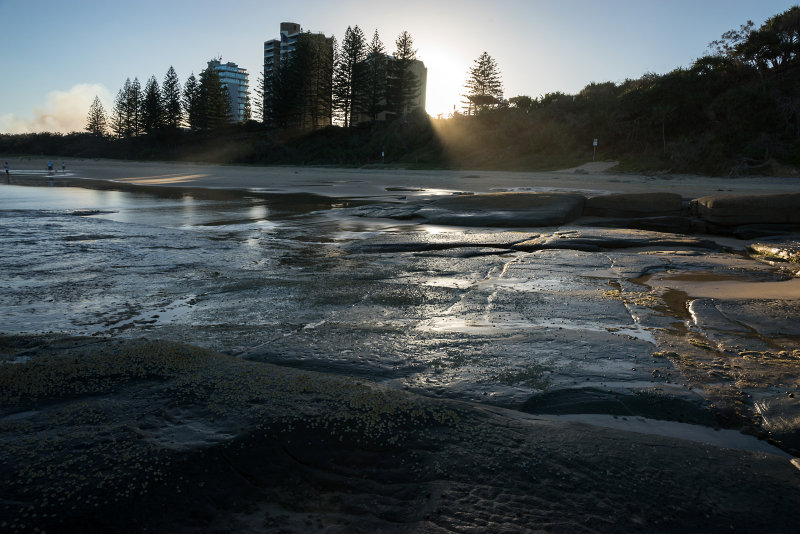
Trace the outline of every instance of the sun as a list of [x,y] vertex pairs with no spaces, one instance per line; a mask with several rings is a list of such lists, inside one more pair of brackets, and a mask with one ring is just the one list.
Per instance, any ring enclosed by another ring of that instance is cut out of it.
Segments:
[[451,51],[444,48],[427,45],[424,49],[424,55],[420,54],[419,58],[424,62],[427,69],[426,112],[433,117],[441,116],[446,117],[452,114],[455,108],[460,109],[461,95],[464,91],[463,84],[466,79],[467,63]]

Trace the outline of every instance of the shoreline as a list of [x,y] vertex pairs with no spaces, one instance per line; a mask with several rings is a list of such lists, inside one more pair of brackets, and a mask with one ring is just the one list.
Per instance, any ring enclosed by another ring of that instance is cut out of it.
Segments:
[[[386,188],[400,187],[480,193],[517,190],[606,192],[611,193],[677,192],[687,199],[722,193],[745,194],[766,194],[799,191],[800,177],[781,177],[751,176],[728,178],[676,174],[650,175],[613,173],[613,168],[598,172],[602,162],[590,163],[576,168],[545,172],[466,170],[425,170],[323,167],[275,166],[253,166],[114,160],[64,159],[67,163],[67,177],[77,181],[73,184],[80,187],[78,179],[117,183],[122,187],[128,184],[164,187],[219,188],[259,191],[307,192],[333,196],[369,196],[386,194]],[[23,180],[14,170],[37,173],[44,178],[49,178],[42,159],[27,156],[10,159],[12,180]],[[65,176],[57,169],[53,177]]]
[[708,177],[663,175],[659,177],[608,173],[615,163],[593,162],[577,168],[547,173],[513,173],[500,171],[468,174],[457,171],[425,171],[284,167],[254,167],[159,163],[136,163],[100,160],[79,162],[76,169],[51,173],[35,169],[19,169],[6,177],[5,184],[47,187],[68,187],[150,193],[162,196],[190,195],[206,199],[217,199],[256,196],[285,203],[302,197],[322,206],[347,207],[355,217],[419,221],[423,224],[462,227],[530,228],[571,225],[637,229],[682,234],[730,236],[746,240],[783,237],[787,242],[800,234],[800,178],[751,177],[722,179]]

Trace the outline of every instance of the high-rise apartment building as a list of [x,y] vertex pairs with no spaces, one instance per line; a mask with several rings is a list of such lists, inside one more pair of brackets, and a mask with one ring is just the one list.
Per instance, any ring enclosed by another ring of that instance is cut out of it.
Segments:
[[[322,128],[331,124],[331,88],[333,68],[333,38],[320,33],[304,32],[298,23],[282,22],[280,26],[280,38],[264,42],[264,112],[266,121],[282,125],[308,129]],[[272,80],[275,73],[284,61],[303,51],[301,63],[302,74],[294,72],[293,83],[298,86],[283,89],[301,98],[291,98],[292,102],[288,104],[284,101],[280,110],[272,106],[273,97],[282,98],[273,92]]]
[[289,54],[295,50],[298,36],[302,31],[300,24],[289,22],[282,22],[280,25],[280,35],[279,39],[272,39],[264,43],[264,67],[265,77],[270,76],[275,68],[279,65],[281,60],[286,58]]
[[249,95],[248,90],[249,84],[247,70],[232,62],[221,63],[221,59],[216,59],[208,62],[208,67],[216,70],[219,75],[221,84],[226,87],[229,94],[232,122],[237,123],[249,119]]
[[[264,107],[266,120],[280,124],[305,128],[317,128],[330,125],[332,120],[332,104],[331,95],[333,70],[333,38],[320,33],[304,32],[299,24],[291,22],[281,22],[280,27],[280,38],[264,41],[264,62],[265,98]],[[301,42],[303,43],[302,50],[306,50],[310,55],[300,65],[308,65],[314,71],[304,71],[305,83],[309,84],[302,89],[292,87],[291,93],[304,95],[306,101],[299,104],[295,103],[290,110],[283,109],[277,110],[270,106],[271,97],[280,95],[272,94],[273,88],[270,82],[282,63],[296,53]],[[386,109],[387,103],[385,98],[381,104],[382,109],[374,119],[385,120],[419,109],[425,109],[426,101],[427,69],[422,61],[414,60],[408,68],[418,87],[416,98],[412,98],[405,104],[404,109],[390,111]],[[356,110],[353,116],[354,123],[373,120],[371,116],[362,110]],[[390,83],[391,69],[387,68],[387,77],[386,84]],[[387,54],[385,62],[390,63],[395,59]]]

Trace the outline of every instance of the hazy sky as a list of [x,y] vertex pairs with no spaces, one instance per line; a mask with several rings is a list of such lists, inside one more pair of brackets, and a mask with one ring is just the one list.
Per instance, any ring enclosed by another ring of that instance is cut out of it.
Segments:
[[706,53],[708,43],[750,19],[758,24],[798,3],[794,0],[282,0],[0,0],[0,132],[82,130],[91,100],[98,94],[108,110],[125,79],[137,77],[143,85],[152,74],[161,82],[170,64],[176,69],[182,84],[191,72],[198,73],[210,58],[219,56],[249,70],[252,88],[263,61],[263,41],[277,37],[281,21],[298,22],[304,29],[342,38],[347,25],[359,25],[369,39],[376,28],[389,53],[399,32],[407,30],[428,70],[427,112],[448,114],[459,101],[470,65],[485,50],[500,66],[506,98],[522,94],[536,96],[555,91],[575,93],[591,82],[620,81],[650,72],[663,73],[687,65]]

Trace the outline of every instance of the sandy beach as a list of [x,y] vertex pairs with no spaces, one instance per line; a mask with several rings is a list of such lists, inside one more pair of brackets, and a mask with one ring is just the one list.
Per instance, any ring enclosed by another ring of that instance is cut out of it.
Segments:
[[[750,176],[733,178],[664,174],[650,176],[614,173],[614,162],[588,163],[580,167],[551,172],[459,171],[449,170],[410,170],[378,167],[353,169],[314,167],[277,167],[218,165],[166,162],[137,162],[79,159],[56,159],[54,176],[58,179],[62,160],[66,165],[66,176],[73,178],[108,180],[129,184],[174,187],[196,187],[242,189],[270,192],[310,192],[324,195],[350,197],[384,195],[387,188],[419,188],[428,190],[484,192],[518,190],[559,191],[577,191],[597,194],[611,192],[615,193],[674,192],[688,198],[694,198],[721,193],[760,194],[794,193],[800,191],[800,177],[778,177]],[[30,157],[8,158],[12,176],[19,179],[32,173],[46,175],[46,159]]]
[[800,297],[795,197],[800,179],[769,177],[714,178],[678,175],[641,176],[615,173],[611,162],[546,173],[224,166],[68,159],[50,176],[37,158],[8,158],[12,173],[0,187],[0,310],[4,319],[0,332],[0,532],[666,532],[794,532],[800,496]]

